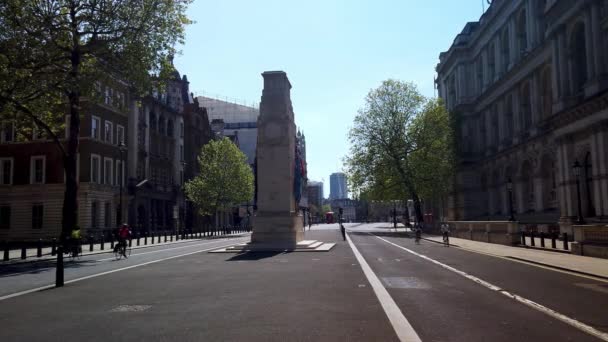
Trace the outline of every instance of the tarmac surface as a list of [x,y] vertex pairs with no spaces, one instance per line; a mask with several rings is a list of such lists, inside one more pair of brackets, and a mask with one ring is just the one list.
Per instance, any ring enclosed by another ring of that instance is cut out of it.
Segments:
[[[135,250],[129,259],[115,261],[110,253],[84,257],[66,269],[66,287],[52,288],[54,270],[52,262],[12,265],[10,270],[0,267],[0,341],[142,341],[399,341],[397,331],[408,329],[424,341],[608,341],[608,281],[559,271],[423,240],[418,246],[407,233],[390,231],[387,224],[348,224],[349,238],[364,261],[362,265],[350,244],[343,240],[336,225],[314,225],[312,231],[306,231],[306,238],[338,243],[330,252],[217,254],[206,252],[211,249],[246,241],[248,237],[193,241],[177,245],[168,245]],[[394,315],[402,315],[410,325],[404,326]],[[387,310],[388,302],[395,303],[398,312]],[[382,291],[375,286],[374,277],[380,280]],[[516,295],[518,299],[508,297],[505,293]],[[522,299],[538,304],[533,307]],[[388,296],[379,295],[386,289]]]

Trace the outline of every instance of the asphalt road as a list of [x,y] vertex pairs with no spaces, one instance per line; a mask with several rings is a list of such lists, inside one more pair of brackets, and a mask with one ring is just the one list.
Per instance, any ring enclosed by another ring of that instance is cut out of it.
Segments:
[[[127,260],[114,261],[109,254],[93,255],[66,269],[66,280],[73,281],[62,288],[39,291],[0,300],[0,341],[79,341],[83,340],[160,341],[398,341],[397,331],[409,330],[423,341],[601,341],[584,330],[587,326],[597,333],[608,333],[608,282],[546,269],[506,259],[475,253],[424,241],[419,245],[403,233],[393,234],[385,223],[364,225],[348,225],[350,239],[364,260],[361,264],[350,243],[342,241],[336,225],[315,225],[305,238],[338,243],[329,253],[302,253],[211,254],[205,250],[243,241],[239,239],[189,242],[177,245],[154,247],[138,250]],[[29,264],[20,269],[0,269],[0,297],[50,284],[54,275],[53,265]],[[537,303],[534,308],[525,301]],[[516,300],[504,293],[518,296]]]

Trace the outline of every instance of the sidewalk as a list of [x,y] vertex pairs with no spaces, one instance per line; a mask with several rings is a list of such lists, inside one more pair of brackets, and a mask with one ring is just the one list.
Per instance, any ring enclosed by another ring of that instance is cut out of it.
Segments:
[[[176,240],[171,241],[170,237],[167,235],[167,242],[164,242],[164,235],[160,237],[162,242],[158,243],[158,237],[155,237],[153,243],[149,237],[146,245],[144,242],[144,238],[140,238],[140,244],[138,247],[136,238],[132,240],[132,249],[136,249],[169,245],[190,242],[198,240],[207,240],[231,237],[243,236],[250,233],[234,233],[230,234],[211,236],[199,237]],[[56,255],[51,255],[51,247],[42,248],[42,257],[37,257],[37,248],[30,248],[26,249],[26,259],[21,259],[21,249],[9,250],[9,261],[3,261],[0,258],[0,265],[8,265],[20,263],[44,261],[56,259]],[[109,241],[104,243],[104,250],[101,249],[101,243],[97,243],[93,244],[93,250],[90,252],[90,245],[87,243],[82,244],[82,256],[97,254],[108,253],[112,252],[111,244]],[[66,254],[64,258],[69,258]]]
[[[457,247],[467,250],[503,257],[521,260],[559,269],[563,269],[575,272],[599,277],[608,279],[608,260],[604,259],[561,253],[532,249],[528,249],[468,240],[458,238],[450,237],[450,243]],[[438,236],[425,236],[424,239],[440,243],[442,243],[442,237]]]

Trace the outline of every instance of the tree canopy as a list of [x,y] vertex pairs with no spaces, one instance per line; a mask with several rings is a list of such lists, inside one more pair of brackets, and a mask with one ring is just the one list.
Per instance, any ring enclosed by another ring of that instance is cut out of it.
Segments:
[[213,140],[204,146],[201,150],[198,160],[200,167],[200,174],[185,184],[185,188],[188,199],[195,203],[201,215],[214,215],[217,210],[229,210],[233,207],[249,201],[253,198],[254,188],[254,178],[252,170],[248,164],[246,155],[233,143],[226,137],[219,140]]
[[351,188],[363,198],[370,200],[401,200],[412,199],[415,205],[417,220],[423,220],[420,208],[420,197],[429,198],[445,194],[451,180],[453,160],[453,135],[449,115],[439,99],[427,99],[421,95],[414,84],[389,79],[385,81],[376,89],[370,91],[366,98],[364,107],[360,109],[354,120],[354,126],[350,129],[349,137],[351,145],[350,154],[346,159],[346,167]]
[[[77,224],[78,201],[78,185],[76,160],[79,148],[80,124],[83,103],[98,102],[102,93],[99,85],[111,83],[120,84],[131,93],[137,95],[149,93],[153,87],[160,87],[154,81],[163,79],[173,71],[170,62],[176,43],[183,43],[185,25],[190,23],[185,14],[187,6],[192,0],[128,0],[124,1],[106,0],[2,0],[0,4],[0,120],[9,121],[23,135],[28,135],[27,130],[35,124],[49,139],[53,140],[63,155],[66,182],[62,218],[61,250],[64,241]],[[67,115],[69,115],[69,134],[62,136]],[[58,270],[62,269],[62,251],[58,255]],[[62,273],[58,272],[57,286],[63,285]]]

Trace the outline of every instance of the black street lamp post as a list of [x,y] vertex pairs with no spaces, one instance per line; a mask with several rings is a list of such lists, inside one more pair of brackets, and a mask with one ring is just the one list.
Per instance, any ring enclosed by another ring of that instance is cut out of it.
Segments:
[[121,163],[119,170],[119,176],[120,174],[119,181],[120,186],[119,209],[117,214],[118,220],[118,225],[122,224],[123,199],[123,191],[124,167],[124,161],[123,154],[126,150],[126,147],[123,140],[119,144],[120,159]]
[[584,224],[585,222],[582,216],[582,205],[580,191],[580,181],[581,169],[581,165],[578,160],[576,160],[573,165],[573,171],[576,178],[577,198],[577,204],[578,210],[577,215],[577,219],[576,223],[579,224]]
[[512,179],[509,177],[507,180],[507,184],[506,184],[508,192],[509,198],[509,215],[510,213],[509,221],[515,221],[514,213],[513,208],[513,186]]

